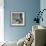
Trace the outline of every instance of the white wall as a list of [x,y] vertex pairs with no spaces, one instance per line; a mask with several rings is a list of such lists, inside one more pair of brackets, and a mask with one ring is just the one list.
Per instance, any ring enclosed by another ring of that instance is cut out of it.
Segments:
[[41,9],[45,9],[44,8],[46,9],[46,0],[40,0],[40,5]]
[[4,5],[3,0],[0,0],[0,42],[3,42],[4,40],[4,7],[3,9]]
[[[46,0],[40,0],[40,10],[43,11],[41,10],[46,9]],[[44,22],[40,21],[40,24],[46,27],[46,11],[43,12],[43,17],[44,21],[42,21]]]

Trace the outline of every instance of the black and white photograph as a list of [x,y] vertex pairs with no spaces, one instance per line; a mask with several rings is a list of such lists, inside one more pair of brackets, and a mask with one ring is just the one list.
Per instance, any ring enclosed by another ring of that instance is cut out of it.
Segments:
[[11,25],[13,25],[20,26],[25,24],[24,19],[25,21],[25,17],[24,12],[11,12]]

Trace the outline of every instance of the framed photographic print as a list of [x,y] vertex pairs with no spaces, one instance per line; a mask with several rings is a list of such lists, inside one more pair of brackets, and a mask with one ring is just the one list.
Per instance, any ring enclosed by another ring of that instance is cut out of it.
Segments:
[[11,12],[11,25],[16,26],[24,26],[25,24],[25,16],[24,12]]

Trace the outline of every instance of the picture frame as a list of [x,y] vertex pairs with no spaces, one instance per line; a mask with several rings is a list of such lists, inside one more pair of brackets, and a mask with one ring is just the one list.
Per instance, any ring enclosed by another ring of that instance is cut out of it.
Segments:
[[25,24],[25,13],[23,12],[11,12],[11,25],[14,26],[24,26]]

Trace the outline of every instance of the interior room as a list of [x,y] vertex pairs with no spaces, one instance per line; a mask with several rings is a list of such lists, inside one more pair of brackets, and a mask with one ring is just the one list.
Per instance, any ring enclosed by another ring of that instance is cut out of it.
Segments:
[[45,17],[46,13],[46,5],[45,7],[46,3],[46,0],[1,0],[0,3],[0,18],[1,16],[0,21],[1,22],[0,25],[1,25],[0,28],[1,28],[0,31],[0,46],[46,46],[46,15]]

